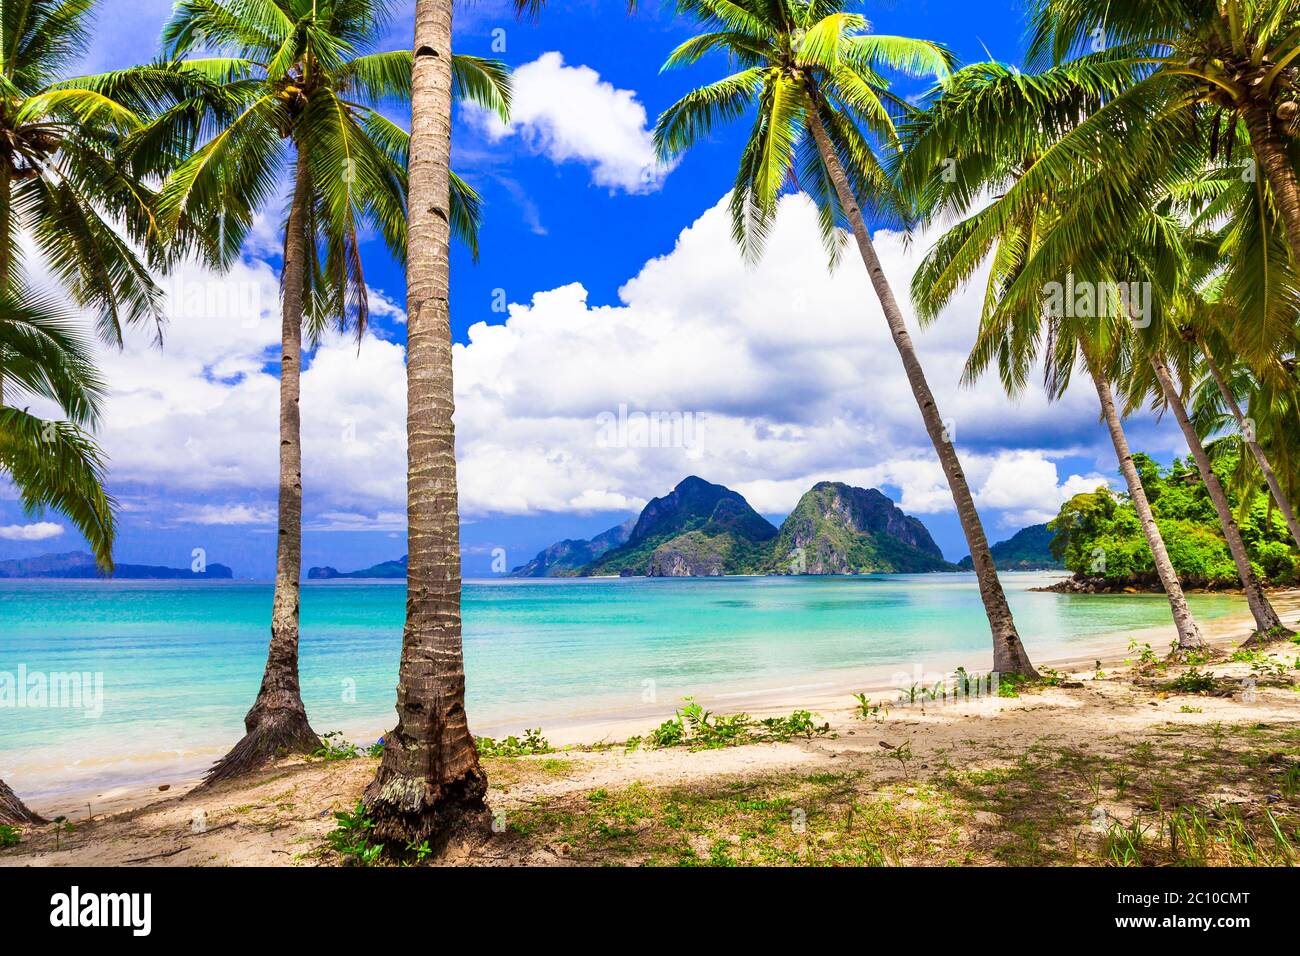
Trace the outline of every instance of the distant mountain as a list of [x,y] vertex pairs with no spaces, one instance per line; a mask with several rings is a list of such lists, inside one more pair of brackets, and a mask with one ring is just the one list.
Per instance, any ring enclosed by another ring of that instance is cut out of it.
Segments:
[[537,554],[532,560],[511,570],[509,577],[548,577],[575,576],[586,566],[602,556],[610,550],[625,543],[638,519],[634,516],[621,524],[607,530],[588,540],[568,539],[553,544]]
[[888,497],[875,489],[864,489],[837,482],[820,482],[806,493],[782,525],[773,553],[774,570],[797,574],[850,574],[874,572],[912,573],[955,570],[955,566],[947,562],[921,521],[902,512]]
[[396,560],[383,562],[364,569],[348,572],[341,572],[331,566],[313,567],[308,570],[307,576],[308,580],[323,580],[341,578],[355,579],[360,578],[368,578],[406,579],[407,573],[408,555]]
[[[1064,570],[1064,566],[1053,557],[1049,546],[1054,535],[1045,523],[1024,528],[1007,540],[992,545],[990,549],[997,571],[1013,571]],[[959,567],[965,570],[973,570],[973,562],[969,555],[959,561]]]
[[640,514],[626,541],[581,570],[583,575],[710,576],[729,574],[753,573],[763,563],[778,532],[774,526],[751,508],[740,494],[692,475],[679,483],[670,494],[651,500]]
[[[0,578],[87,579],[107,577],[97,565],[93,556],[85,552],[70,552],[58,554],[45,554],[29,558],[0,561]],[[220,563],[209,563],[203,572],[167,567],[117,563],[111,578],[119,579],[233,579],[232,569]]]

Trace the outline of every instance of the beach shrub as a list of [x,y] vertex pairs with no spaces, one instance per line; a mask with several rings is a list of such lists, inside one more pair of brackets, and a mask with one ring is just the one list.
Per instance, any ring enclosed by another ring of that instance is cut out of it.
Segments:
[[363,753],[374,755],[372,747],[364,751],[355,744],[344,739],[340,731],[332,731],[321,735],[322,747],[312,752],[309,756],[315,759],[330,761],[348,760],[360,757]]
[[366,813],[364,805],[359,799],[352,813],[344,811],[335,813],[336,827],[327,837],[330,847],[340,854],[344,865],[370,866],[376,863],[384,848],[383,844],[371,844],[370,835],[375,823]]
[[787,740],[798,735],[810,740],[815,735],[824,735],[830,731],[829,721],[818,725],[814,719],[814,715],[806,710],[798,710],[786,717],[770,717],[759,722],[768,737],[775,740]]
[[853,695],[858,704],[854,716],[860,719],[872,719],[882,723],[888,714],[888,709],[883,701],[872,705],[864,692]]
[[0,824],[0,849],[13,847],[18,845],[21,839],[22,830],[9,825]]
[[1212,672],[1201,673],[1197,667],[1191,667],[1188,671],[1169,682],[1168,689],[1183,693],[1201,693],[1214,689],[1216,679]]
[[[688,697],[674,715],[653,731],[648,738],[649,744],[656,748],[667,748],[685,744],[695,748],[710,749],[732,746],[745,743],[786,741],[796,736],[810,737],[829,733],[829,723],[817,724],[812,713],[806,710],[798,710],[785,717],[771,717],[756,721],[745,713],[726,716],[715,715]],[[639,745],[642,738],[634,738]],[[634,749],[630,740],[628,749]]]
[[554,752],[547,739],[541,735],[541,728],[525,729],[523,738],[511,735],[499,740],[487,736],[476,737],[475,740],[480,756],[497,757],[515,757]]

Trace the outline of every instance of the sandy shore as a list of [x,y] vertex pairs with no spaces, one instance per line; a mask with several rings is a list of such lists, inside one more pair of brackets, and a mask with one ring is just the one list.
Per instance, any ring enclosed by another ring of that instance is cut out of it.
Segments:
[[[1172,636],[1172,626],[1101,638],[1066,659],[1035,661],[1069,676],[1070,687],[1050,687],[1018,699],[995,698],[927,709],[890,704],[886,718],[873,722],[855,714],[852,692],[892,702],[898,685],[865,674],[836,681],[834,686],[792,686],[719,699],[700,694],[702,704],[720,713],[746,712],[759,717],[810,709],[831,726],[828,735],[698,752],[687,748],[631,751],[603,745],[649,732],[672,710],[667,705],[657,714],[545,728],[552,746],[585,745],[553,756],[485,761],[493,786],[492,805],[511,815],[540,803],[623,788],[701,786],[738,777],[747,780],[827,769],[878,774],[881,754],[905,744],[923,768],[929,756],[964,751],[966,763],[978,764],[1006,751],[1060,742],[1081,746],[1108,740],[1130,747],[1145,739],[1164,740],[1172,727],[1202,734],[1226,724],[1282,728],[1294,738],[1300,725],[1300,694],[1296,694],[1300,649],[1289,641],[1269,647],[1271,678],[1249,694],[1239,691],[1256,672],[1249,663],[1231,661],[1224,656],[1249,633],[1249,616],[1232,615],[1210,624],[1206,635],[1221,654],[1210,668],[1221,682],[1217,693],[1188,698],[1156,689],[1150,677],[1125,666],[1131,640],[1148,643],[1162,656]],[[92,794],[89,811],[82,796],[34,804],[46,816],[65,815],[77,825],[55,851],[49,834],[34,831],[19,848],[0,852],[0,864],[319,864],[325,834],[333,827],[332,813],[352,806],[373,774],[375,761],[365,758],[329,763],[291,759],[247,779],[187,797],[195,780],[174,780],[163,793],[153,785]],[[525,844],[476,862],[554,862],[554,850]],[[1300,591],[1272,595],[1286,622],[1294,624],[1300,611]]]

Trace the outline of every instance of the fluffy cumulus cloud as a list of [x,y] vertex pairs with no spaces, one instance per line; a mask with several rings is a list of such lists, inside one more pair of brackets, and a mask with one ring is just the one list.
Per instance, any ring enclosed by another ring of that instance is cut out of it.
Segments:
[[[461,507],[468,520],[494,515],[632,511],[691,472],[738,489],[766,514],[786,512],[813,482],[824,479],[895,489],[907,511],[922,514],[948,511],[953,506],[874,296],[855,257],[828,273],[811,204],[796,195],[783,201],[766,258],[757,269],[744,263],[731,243],[725,201],[703,213],[666,254],[645,264],[610,304],[593,304],[579,280],[511,305],[506,322],[474,324],[455,352]],[[126,511],[158,523],[273,527],[277,471],[278,279],[271,264],[250,257],[222,278],[190,266],[166,281],[171,319],[161,354],[141,332],[101,358],[113,388],[99,437],[111,457],[114,488]],[[308,357],[301,381],[306,529],[316,531],[402,531],[405,493],[405,384],[403,347],[369,333],[362,339],[330,334]],[[1011,400],[993,380],[965,389],[956,384],[974,332],[977,291],[957,300],[937,326],[916,334],[917,347],[980,504],[1000,512],[1005,525],[1046,519],[1065,497],[1105,481],[1099,474],[1059,474],[1058,462],[1069,455],[1096,455],[1099,470],[1111,471],[1099,449],[1094,397],[1078,388],[1050,407],[1036,390]],[[929,242],[881,232],[877,239],[882,260],[903,301],[916,260]],[[377,292],[379,307],[400,318],[400,308]]]
[[549,52],[514,69],[511,120],[508,126],[493,114],[472,105],[465,106],[465,113],[494,143],[517,137],[525,147],[558,163],[578,162],[589,167],[593,184],[615,191],[642,193],[657,191],[670,169],[657,163],[647,113],[633,90],[617,89],[588,66],[567,66],[560,52]]
[[51,522],[37,522],[28,524],[0,526],[0,538],[5,540],[30,542],[47,540],[63,535],[64,529],[61,525]]
[[[455,347],[463,508],[470,512],[629,510],[691,473],[738,488],[762,512],[783,513],[817,479],[899,488],[904,508],[921,514],[950,510],[953,505],[886,327],[860,263],[850,255],[828,273],[811,204],[801,195],[784,199],[766,256],[758,269],[745,265],[731,241],[724,202],[683,231],[671,252],[650,262],[621,289],[618,305],[594,305],[579,282],[534,295],[530,302],[512,305],[506,323],[471,326],[468,343]],[[956,300],[941,322],[915,337],[926,371],[982,505],[1006,511],[1010,521],[1045,520],[1068,495],[1106,480],[1097,474],[1059,476],[1056,461],[1088,447],[1060,436],[1096,436],[1095,398],[1078,388],[1050,406],[1037,388],[1009,399],[993,379],[968,389],[957,385],[976,328],[977,290]],[[877,238],[881,258],[902,299],[928,239],[881,232]]]
[[[280,334],[278,274],[269,262],[249,256],[222,277],[196,265],[186,265],[162,280],[168,318],[162,350],[153,347],[149,329],[129,329],[122,350],[102,348],[98,362],[112,388],[97,437],[109,456],[113,491],[132,520],[163,526],[177,524],[274,527],[278,466],[278,368]],[[405,488],[405,374],[403,346],[367,333],[359,343],[355,336],[330,333],[306,356],[301,386],[304,469],[308,515],[322,515],[317,526],[330,530],[341,525],[323,515],[353,511],[375,520],[403,499]],[[371,290],[372,312],[402,319],[402,309],[378,290]],[[50,277],[36,274],[37,283],[51,284]]]

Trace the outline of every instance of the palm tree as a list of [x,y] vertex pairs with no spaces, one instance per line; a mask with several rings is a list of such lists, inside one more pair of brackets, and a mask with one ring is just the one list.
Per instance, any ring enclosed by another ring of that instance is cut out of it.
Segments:
[[844,11],[845,2],[683,0],[679,8],[697,18],[709,31],[680,45],[665,63],[665,69],[694,63],[710,51],[723,50],[741,70],[683,97],[660,116],[655,133],[657,148],[665,159],[679,154],[707,136],[718,122],[739,118],[757,102],[755,118],[731,198],[734,237],[749,257],[758,257],[785,183],[795,174],[817,203],[824,238],[834,249],[838,240],[838,221],[846,219],[875,291],[930,438],[944,470],[971,553],[994,643],[994,669],[1005,674],[1036,674],[1016,630],[962,466],[912,344],[911,337],[877,255],[862,210],[866,202],[885,208],[897,206],[894,190],[863,130],[892,149],[896,144],[895,119],[909,112],[905,103],[889,90],[882,71],[895,70],[914,75],[947,75],[951,56],[936,44],[907,38],[871,35],[864,17]]
[[[973,64],[955,73],[936,101],[908,126],[901,180],[926,221],[950,215],[966,216],[936,243],[913,276],[912,293],[922,322],[935,321],[945,304],[985,261],[990,263],[979,332],[963,377],[970,383],[995,362],[1007,392],[1020,392],[1041,357],[1048,397],[1059,397],[1069,385],[1074,367],[1081,366],[1091,378],[1126,487],[1167,597],[1181,648],[1199,648],[1205,643],[1189,607],[1134,463],[1110,381],[1123,364],[1127,316],[1110,314],[1077,317],[1044,307],[1041,289],[1066,286],[1070,265],[1056,237],[1090,229],[1078,223],[1089,211],[1109,208],[1094,192],[1088,203],[1078,202],[1073,180],[1061,180],[1051,200],[1006,207],[1026,177],[1034,175],[1076,126],[1099,108],[1127,80],[1127,67],[1112,54],[1098,54],[1031,75],[996,63]],[[982,208],[976,205],[990,192],[999,198]]]
[[[461,641],[459,528],[453,415],[454,411],[449,300],[451,222],[447,213],[454,196],[450,166],[451,112],[456,83],[451,47],[452,7],[450,0],[416,0],[413,61],[409,62],[412,116],[410,145],[407,279],[408,531],[407,605],[397,692],[398,726],[386,736],[380,767],[363,797],[378,840],[390,846],[428,845],[437,850],[457,834],[485,830],[487,783],[465,715],[465,685]],[[507,87],[502,83],[501,112],[508,113]]]
[[[1118,137],[1129,140],[1150,135],[1153,127],[1180,124],[1187,115],[1210,116],[1215,136],[1234,136],[1239,120],[1247,128],[1254,157],[1266,180],[1282,219],[1292,256],[1300,262],[1300,192],[1291,143],[1300,126],[1300,26],[1300,4],[1294,0],[1149,0],[1139,3],[1117,3],[1112,0],[1033,0],[1030,6],[1031,28],[1030,63],[1059,62],[1087,45],[1104,46],[1120,51],[1134,68],[1133,81],[1108,107]],[[1126,158],[1108,150],[1105,162],[1123,165]]]
[[[1286,368],[1287,359],[1297,353],[1297,314],[1300,309],[1300,277],[1289,255],[1275,208],[1229,153],[1220,164],[1205,175],[1174,190],[1189,218],[1187,244],[1192,277],[1183,299],[1180,335],[1199,351],[1206,381],[1200,395],[1215,393],[1216,399],[1199,398],[1199,410],[1191,416],[1203,438],[1219,428],[1219,421],[1209,431],[1207,415],[1230,419],[1239,441],[1250,457],[1242,456],[1238,470],[1250,474],[1249,462],[1252,458],[1273,501],[1282,514],[1294,541],[1300,548],[1300,528],[1290,494],[1283,486],[1261,440],[1262,434],[1286,435],[1287,425],[1278,426],[1273,415],[1282,405],[1263,398],[1270,393],[1286,395],[1294,384]],[[1253,383],[1250,420],[1230,380]],[[1233,357],[1226,366],[1216,355]]]
[[1300,409],[1293,357],[1280,357],[1261,375],[1241,364],[1222,371],[1206,350],[1207,375],[1194,393],[1192,418],[1203,441],[1226,431],[1230,432],[1207,445],[1213,459],[1237,450],[1237,464],[1232,476],[1232,490],[1238,495],[1243,507],[1247,507],[1262,480],[1299,547],[1300,533],[1292,503],[1300,492]]
[[[363,335],[369,313],[359,238],[365,226],[375,227],[398,262],[405,262],[408,134],[381,113],[379,107],[406,102],[411,90],[411,53],[370,51],[389,19],[388,0],[325,4],[302,0],[181,0],[162,35],[174,71],[219,84],[225,101],[239,104],[209,138],[173,171],[161,190],[160,209],[168,228],[186,219],[221,221],[225,248],[237,250],[257,210],[276,195],[282,168],[291,168],[281,274],[280,482],[276,577],[268,658],[258,696],[245,719],[246,735],[207,773],[208,784],[254,769],[287,752],[310,753],[322,745],[308,721],[301,697],[298,669],[302,496],[299,391],[304,323],[314,343],[332,320]],[[455,64],[458,88],[490,106],[501,108],[505,69],[491,61],[463,57]],[[479,197],[457,179],[447,211],[451,227],[472,239]],[[211,47],[225,56],[195,56],[200,47]]]
[[[153,226],[154,196],[122,149],[129,136],[145,127],[145,120],[121,100],[59,77],[87,48],[93,4],[32,0],[0,5],[0,469],[16,486],[24,509],[31,515],[50,508],[64,513],[86,539],[103,571],[111,572],[115,532],[114,501],[103,489],[104,460],[88,431],[97,424],[104,388],[93,366],[91,344],[81,331],[79,318],[53,296],[30,288],[24,269],[24,254],[34,251],[74,304],[92,311],[101,340],[120,344],[124,325],[149,323],[161,335],[161,293],[150,275],[150,267],[165,268],[170,258]],[[0,780],[0,822],[40,821]],[[63,418],[43,419],[27,411],[27,399],[47,400],[61,408]]]
[[36,824],[45,823],[44,819],[29,809],[1,779],[0,782],[0,824],[12,825],[19,824]]

